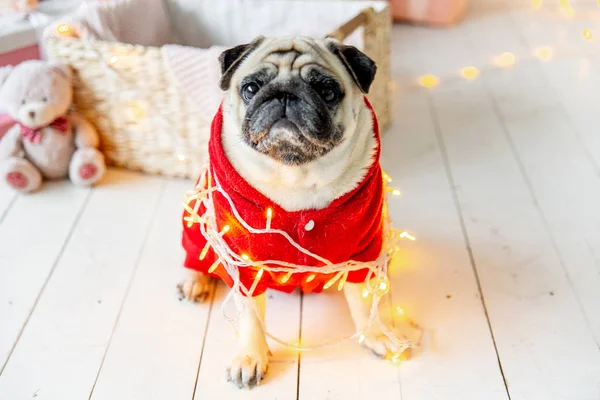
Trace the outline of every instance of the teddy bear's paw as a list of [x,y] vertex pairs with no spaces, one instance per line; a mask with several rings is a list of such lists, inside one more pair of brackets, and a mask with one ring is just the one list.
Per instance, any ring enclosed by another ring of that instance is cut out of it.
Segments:
[[192,302],[205,302],[210,296],[213,286],[214,277],[192,270],[186,269],[187,276],[177,286],[180,300],[186,299]]
[[29,181],[21,172],[11,172],[7,174],[6,179],[9,185],[15,189],[20,190],[24,189],[28,185]]
[[85,180],[89,180],[96,176],[98,171],[98,167],[95,165],[91,163],[85,163],[80,167],[78,172],[80,177]]
[[42,180],[41,174],[34,165],[25,159],[17,158],[12,158],[6,161],[4,175],[6,183],[15,190],[26,193],[32,192],[36,190],[41,186]]
[[73,155],[69,169],[69,176],[72,182],[78,185],[85,186],[89,186],[101,179],[105,172],[105,164],[103,155],[96,149],[92,148],[84,148],[76,151]]

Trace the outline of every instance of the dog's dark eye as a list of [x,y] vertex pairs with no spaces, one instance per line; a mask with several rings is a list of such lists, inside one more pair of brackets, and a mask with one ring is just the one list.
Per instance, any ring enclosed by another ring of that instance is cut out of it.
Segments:
[[324,101],[325,100],[327,102],[332,102],[336,97],[336,96],[335,92],[331,89],[325,88],[320,91],[320,94]]
[[48,100],[48,98],[47,97],[43,97],[42,100],[42,102],[46,103]]
[[251,82],[253,83],[249,83],[243,87],[243,90],[242,95],[245,100],[251,100],[258,92],[260,88],[257,83]]

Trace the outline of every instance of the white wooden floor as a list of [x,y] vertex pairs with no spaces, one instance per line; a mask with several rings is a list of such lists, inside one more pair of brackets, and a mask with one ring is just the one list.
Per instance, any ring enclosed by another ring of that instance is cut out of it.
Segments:
[[[220,285],[207,305],[180,303],[175,293],[183,255],[179,242],[182,194],[191,184],[112,169],[102,185],[92,190],[78,189],[65,182],[49,184],[37,195],[15,196],[4,187],[0,191],[0,399],[110,400],[253,399],[553,400],[600,400],[600,391],[600,105],[600,10],[595,1],[573,3],[576,13],[571,19],[546,11],[531,12],[528,0],[514,0],[512,6],[491,0],[477,2],[466,22],[452,31],[399,26],[393,30],[393,70],[395,81],[394,125],[384,138],[383,165],[403,192],[403,198],[391,200],[390,209],[397,226],[417,235],[393,264],[391,305],[399,305],[428,332],[421,351],[399,367],[376,359],[352,343],[298,355],[273,343],[273,362],[265,384],[249,392],[239,391],[225,382],[224,371],[235,336],[219,309],[226,289]],[[270,331],[288,340],[310,345],[350,333],[353,327],[341,296],[305,296],[273,294],[267,311]],[[493,68],[492,59],[505,51],[514,54],[517,63],[511,68]],[[439,85],[428,90],[415,83],[425,73],[439,77]],[[550,46],[554,53],[551,61],[543,62],[534,57],[539,46]],[[459,77],[464,66],[476,66],[481,74],[471,82]],[[599,38],[587,41],[582,38],[585,27]]]

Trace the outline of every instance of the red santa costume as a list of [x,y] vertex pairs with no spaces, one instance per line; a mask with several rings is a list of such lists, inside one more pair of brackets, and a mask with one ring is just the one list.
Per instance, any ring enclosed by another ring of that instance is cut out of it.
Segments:
[[[270,200],[242,178],[226,157],[221,138],[223,117],[220,108],[212,122],[209,146],[209,174],[213,175],[230,197],[241,217],[253,228],[264,229],[268,208],[272,209],[271,228],[285,231],[300,246],[334,263],[341,263],[349,260],[368,262],[376,260],[381,254],[383,242],[383,224],[382,213],[384,200],[382,172],[379,161],[380,155],[380,140],[378,124],[372,105],[364,98],[373,118],[373,132],[377,144],[373,162],[365,176],[356,188],[336,199],[328,207],[318,210],[312,209],[288,212]],[[300,251],[281,235],[273,233],[251,234],[232,214],[230,204],[220,192],[212,192],[216,221],[220,228],[229,225],[230,229],[223,238],[231,249],[240,255],[244,254],[253,260],[278,260],[301,265],[322,266],[320,262]],[[264,271],[251,295],[260,295],[270,288],[290,292],[297,288],[305,292],[320,292],[324,286],[335,274],[293,273]],[[185,267],[206,273],[218,258],[211,248],[200,256],[207,242],[200,229],[199,224],[189,224],[184,220],[182,243],[186,252]],[[247,288],[252,286],[259,268],[240,268],[240,282]],[[369,272],[368,268],[349,272],[346,281],[356,283],[366,281]],[[210,273],[232,287],[234,282],[222,265]],[[206,210],[202,204],[198,210],[198,215],[202,215]],[[190,213],[186,210],[182,216],[189,219]],[[194,209],[195,200],[188,205]]]

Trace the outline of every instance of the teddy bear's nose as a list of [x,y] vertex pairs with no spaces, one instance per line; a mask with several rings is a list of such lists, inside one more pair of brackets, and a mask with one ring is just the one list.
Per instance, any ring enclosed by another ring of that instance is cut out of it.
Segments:
[[35,112],[33,111],[29,111],[28,113],[31,118],[34,118],[35,116]]

